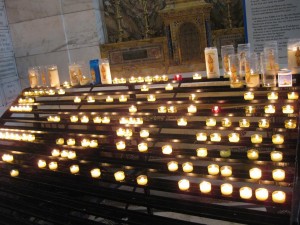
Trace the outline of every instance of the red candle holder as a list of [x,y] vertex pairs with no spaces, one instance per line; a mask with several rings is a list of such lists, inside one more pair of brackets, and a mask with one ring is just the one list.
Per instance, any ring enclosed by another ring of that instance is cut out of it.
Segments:
[[177,81],[182,81],[182,79],[183,79],[181,74],[177,74],[174,76],[174,80]]
[[220,112],[221,111],[221,107],[219,106],[213,106],[212,108],[212,112],[216,114]]

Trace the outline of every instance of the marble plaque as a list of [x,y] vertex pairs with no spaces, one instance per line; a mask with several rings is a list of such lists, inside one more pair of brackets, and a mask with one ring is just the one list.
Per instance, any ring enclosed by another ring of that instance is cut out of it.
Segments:
[[0,30],[0,53],[11,52],[13,52],[13,47],[11,42],[10,35],[8,30]]
[[20,87],[19,80],[16,80],[11,82],[5,83],[3,83],[2,86],[3,91],[6,103],[6,104],[10,103],[16,99],[16,98],[19,94],[21,90]]
[[16,69],[15,60],[13,56],[12,57],[2,58],[0,60],[0,80],[5,79],[3,78],[13,77],[17,77],[17,73]]

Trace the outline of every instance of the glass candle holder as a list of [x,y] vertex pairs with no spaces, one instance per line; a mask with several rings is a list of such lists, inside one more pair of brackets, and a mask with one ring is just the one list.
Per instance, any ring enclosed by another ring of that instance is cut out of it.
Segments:
[[70,172],[73,174],[77,174],[79,171],[79,166],[77,165],[71,165],[70,168]]
[[140,137],[145,138],[149,137],[149,133],[150,135],[149,130],[143,129],[142,129],[140,132]]
[[246,128],[250,127],[250,121],[247,119],[241,119],[239,122],[239,126],[242,128]]
[[165,145],[163,146],[162,147],[162,153],[168,155],[170,155],[172,153],[172,149],[173,150],[171,145]]
[[299,74],[300,72],[300,38],[296,38],[298,39],[289,39],[288,42],[288,67],[292,72],[294,74]]
[[292,74],[291,70],[285,68],[278,70],[278,87],[292,87],[293,82],[292,81]]
[[285,203],[286,199],[286,195],[285,192],[281,191],[274,191],[272,194],[272,201],[276,203]]
[[115,180],[118,181],[124,181],[125,179],[125,173],[122,171],[118,171],[114,173]]
[[268,190],[264,188],[259,188],[255,190],[255,196],[258,201],[266,201],[268,199],[269,195]]
[[237,53],[239,60],[239,64],[237,68],[239,68],[239,71],[242,77],[245,77],[245,72],[246,70],[245,65],[249,64],[249,58],[251,50],[250,47],[250,43],[245,43],[247,44],[238,44],[237,49]]
[[208,153],[207,148],[206,148],[200,147],[202,148],[199,148],[196,150],[197,154],[197,156],[202,158],[207,157]]
[[187,191],[189,189],[190,185],[190,184],[189,180],[185,179],[181,179],[178,183],[178,186],[181,191]]
[[259,129],[260,128],[269,128],[270,124],[270,120],[268,119],[260,119],[258,122]]
[[288,95],[288,99],[291,100],[297,100],[299,98],[299,94],[296,92],[289,92]]
[[125,150],[126,146],[125,142],[124,141],[120,141],[116,143],[116,146],[117,150]]
[[148,179],[146,175],[140,175],[135,179],[137,180],[137,184],[143,186],[147,185],[148,181]]
[[220,77],[219,64],[218,56],[218,52],[216,47],[206,47],[205,50],[205,57],[206,67],[207,77],[208,79],[213,78],[218,78]]
[[230,166],[222,166],[221,169],[221,175],[224,177],[228,177],[232,175],[232,167]]
[[139,152],[147,152],[148,150],[148,144],[144,142],[143,142],[139,144],[138,143],[138,148]]
[[294,106],[290,105],[286,105],[282,106],[282,112],[285,114],[290,114],[294,113]]
[[200,188],[201,193],[206,193],[204,194],[210,193],[212,188],[211,183],[206,181],[202,181],[199,185],[199,190]]
[[206,126],[207,126],[211,127],[216,126],[216,119],[212,118],[208,118],[207,120],[206,118]]
[[264,112],[267,114],[274,114],[276,111],[276,109],[274,105],[268,105],[264,107]]
[[226,118],[223,118],[221,122],[223,127],[230,127],[232,123],[230,119]]
[[251,142],[254,144],[258,144],[262,143],[263,139],[262,135],[260,134],[254,134],[252,135],[251,136]]
[[214,133],[210,134],[210,140],[213,142],[220,142],[221,140],[221,134],[219,133]]
[[279,181],[284,181],[285,177],[285,171],[282,169],[276,169],[272,171],[272,178],[276,181],[281,182]]
[[96,116],[93,118],[93,122],[96,124],[98,124],[102,122],[102,118],[100,116]]
[[259,151],[255,149],[251,149],[247,151],[247,158],[251,160],[257,160],[259,157]]
[[240,62],[239,55],[237,54],[231,54],[233,55],[229,55],[229,62],[230,86],[232,88],[239,88],[243,87],[243,80],[242,75],[240,72],[239,66]]
[[254,93],[252,92],[248,92],[244,93],[244,99],[247,100],[253,100],[254,98]]
[[211,175],[218,175],[219,173],[219,166],[216,164],[212,164],[207,167],[208,169],[208,174]]
[[41,168],[45,168],[47,165],[46,161],[44,160],[38,160],[38,167]]
[[189,105],[187,109],[188,113],[196,113],[197,111],[197,107],[194,105],[190,105],[190,107]]
[[237,133],[230,133],[229,135],[228,133],[228,138],[229,142],[236,143],[240,141],[240,135]]
[[270,69],[267,57],[269,56],[264,53],[261,53],[260,56],[261,71],[262,77],[262,86],[265,87],[276,87],[277,82],[276,78],[277,72],[275,69]]
[[230,77],[229,62],[229,55],[231,55],[235,53],[234,46],[232,45],[224,45],[226,46],[221,46],[221,51],[222,63],[224,74],[224,78],[228,78]]
[[181,118],[177,120],[177,125],[180,126],[187,126],[187,119],[185,118]]
[[250,52],[249,58],[245,60],[245,66],[244,64],[245,72],[245,78],[246,86],[249,87],[259,87],[260,85],[259,66],[259,58],[257,54],[252,52],[251,54]]
[[239,191],[240,195],[241,198],[244,199],[250,199],[252,196],[252,189],[249,187],[241,187]]
[[272,135],[272,140],[273,144],[283,144],[284,142],[284,136],[280,134],[276,134]]
[[112,78],[110,68],[110,64],[108,59],[106,58],[102,58],[100,61],[100,65],[99,65],[101,80],[101,84],[112,84]]
[[58,166],[57,162],[50,162],[48,165],[49,169],[51,170],[55,170],[59,167]]
[[297,125],[297,124],[296,120],[292,119],[287,119],[289,120],[285,120],[285,128],[290,129],[296,129]]
[[57,66],[55,65],[50,65],[52,66],[48,66],[48,75],[50,83],[50,87],[55,87],[59,88],[60,86],[60,82]]
[[168,170],[172,172],[179,170],[178,169],[178,162],[174,161],[170,161],[169,163],[168,161],[167,167],[168,165]]
[[196,136],[197,141],[206,141],[207,139],[207,134],[205,133],[197,133]]
[[223,195],[227,196],[232,194],[233,192],[233,187],[232,185],[228,183],[225,183],[220,186],[220,187],[222,195]]
[[182,168],[184,172],[189,173],[193,171],[193,164],[190,162],[186,162],[182,164]]
[[258,168],[253,168],[249,170],[249,175],[251,179],[255,179],[257,180],[261,178],[262,176],[262,170]]
[[32,67],[28,69],[28,73],[29,83],[31,88],[35,88],[39,86],[39,74],[38,67]]
[[99,168],[95,168],[90,171],[91,177],[95,178],[99,178],[101,175],[101,170]]
[[69,65],[69,73],[71,86],[75,86],[80,84],[80,79],[82,75],[82,69],[80,65],[81,64],[72,63],[70,64]]

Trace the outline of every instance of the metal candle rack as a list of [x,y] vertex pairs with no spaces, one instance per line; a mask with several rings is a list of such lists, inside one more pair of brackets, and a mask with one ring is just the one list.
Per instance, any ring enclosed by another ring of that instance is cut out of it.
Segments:
[[[201,222],[190,222],[180,219],[181,214],[241,223],[270,224],[298,224],[298,213],[299,197],[297,152],[299,152],[298,141],[299,99],[288,99],[288,93],[293,92],[297,96],[300,88],[297,79],[294,87],[282,88],[248,88],[230,89],[226,79],[195,80],[186,78],[178,82],[171,82],[173,90],[165,90],[167,82],[73,87],[60,92],[44,88],[36,89],[26,89],[4,114],[0,121],[1,168],[0,205],[0,214],[8,224],[37,224],[41,221],[56,224],[200,224]],[[220,170],[223,165],[232,167],[232,175],[222,176],[220,171],[217,175],[209,175],[207,167],[212,164],[217,164]],[[281,169],[285,171],[285,179],[276,182],[272,176],[273,169]],[[259,179],[249,178],[249,170],[255,167],[261,169],[262,175]],[[278,203],[273,198],[274,191],[281,191],[286,194],[284,203]],[[258,188],[266,188],[268,196],[263,201],[258,199],[255,192]],[[221,186],[224,182],[233,186],[232,194],[226,195],[221,193]],[[252,196],[246,199],[241,197],[240,188],[245,186],[250,187]],[[259,158],[251,160],[246,156],[249,149],[256,149],[259,153]],[[271,161],[270,153],[274,151],[283,153],[283,160]],[[185,191],[179,189],[178,182],[183,179],[188,179],[190,185]],[[258,128],[258,121],[263,118],[268,119],[271,124],[266,128]],[[285,141],[279,144],[273,143],[272,137],[275,133],[283,136]],[[254,134],[261,134],[264,140],[260,143],[253,143],[250,136]],[[191,162],[193,167],[192,171],[184,172],[181,165],[186,162]],[[211,190],[205,192],[198,187],[204,181],[209,182]],[[176,161],[179,168],[172,172],[167,168],[170,161]],[[230,142],[227,136],[235,132],[239,137],[238,142]],[[169,154],[163,154],[162,147],[170,144],[173,151]],[[254,93],[254,100],[244,100],[244,94],[249,91]],[[278,100],[269,100],[266,96],[271,92],[278,93]],[[116,171],[124,171],[125,178],[117,181],[115,175]],[[294,111],[290,113],[283,113],[282,106],[291,105]],[[285,127],[285,120],[291,120],[297,125],[291,129]],[[207,134],[207,140],[197,140],[196,135],[200,132]],[[213,133],[220,133],[221,141],[215,141],[209,137]],[[206,156],[197,155],[197,148],[207,148]],[[264,107],[270,105],[275,106],[275,113],[267,113]],[[121,140],[127,145],[124,150],[117,150],[117,144]],[[249,127],[240,126],[240,119],[247,119],[250,123]],[[186,109],[191,105],[196,106],[197,112],[189,113]],[[176,121],[181,118],[185,118],[188,124],[180,126]],[[216,119],[216,124],[211,126],[206,123],[207,118]],[[221,123],[224,118],[231,119],[231,125],[225,126]],[[95,179],[91,177],[91,169],[99,169]],[[137,180],[140,175],[145,175],[144,183],[137,184]],[[145,142],[147,146],[142,153],[137,146]],[[141,130],[149,130],[149,136],[141,137]],[[76,164],[80,169],[72,173],[69,168]],[[155,95],[156,101],[147,101],[148,95]],[[136,106],[137,112],[128,112],[131,105]],[[255,111],[248,112],[244,109],[249,106],[255,107]],[[126,95],[127,101],[119,102],[120,95]],[[51,162],[57,162],[57,168],[48,168]],[[165,107],[166,113],[157,111],[161,105]],[[140,88],[146,84],[150,90],[144,91]],[[73,102],[76,96],[80,97],[81,103]],[[70,121],[71,116],[78,117],[78,121]],[[107,102],[107,96],[111,96],[115,100]],[[13,160],[6,159],[4,155],[13,156]],[[83,116],[87,117],[89,121],[81,122]],[[120,136],[118,129],[126,133]],[[28,139],[28,135],[33,135],[33,140]],[[54,121],[50,119],[56,117],[60,119]],[[93,140],[95,145],[87,144]],[[98,121],[92,121],[98,115]]]

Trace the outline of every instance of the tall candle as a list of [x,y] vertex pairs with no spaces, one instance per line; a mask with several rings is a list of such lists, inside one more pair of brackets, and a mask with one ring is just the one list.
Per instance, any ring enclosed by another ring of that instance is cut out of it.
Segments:
[[207,77],[208,79],[213,78],[218,78],[220,77],[219,64],[217,48],[215,47],[209,47],[205,48],[205,57],[206,67]]
[[56,65],[51,65],[53,66],[49,66],[48,69],[48,74],[51,88],[52,87],[60,87],[60,82],[59,77],[58,70]]

